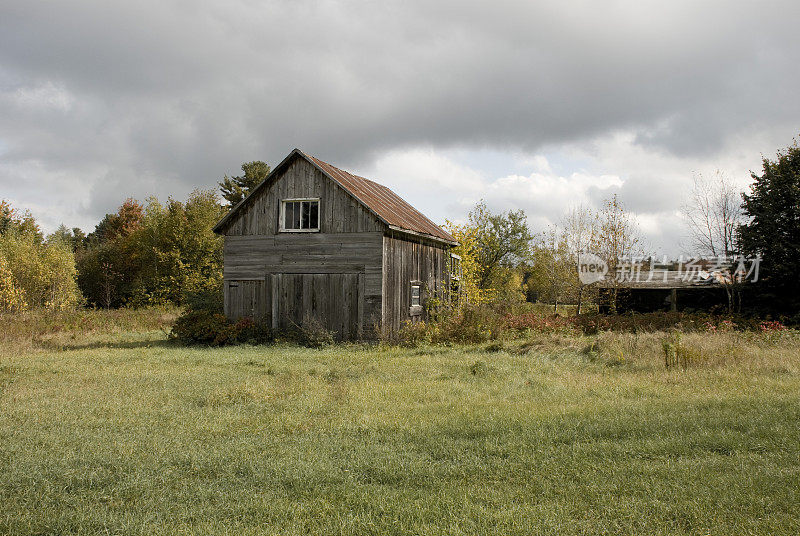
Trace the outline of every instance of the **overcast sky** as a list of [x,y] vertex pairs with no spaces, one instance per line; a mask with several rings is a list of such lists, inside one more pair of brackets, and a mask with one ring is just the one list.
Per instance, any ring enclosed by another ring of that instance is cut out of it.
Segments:
[[143,1],[132,2],[3,0],[0,4],[0,197],[31,211],[48,231],[62,222],[88,230],[127,197],[184,196],[194,188],[212,188],[224,174],[236,174],[243,161],[259,159],[274,165],[294,147],[389,186],[435,220],[463,220],[470,206],[483,197],[494,210],[524,208],[534,229],[542,229],[576,204],[596,205],[615,192],[636,215],[653,252],[682,253],[685,234],[680,209],[693,173],[725,172],[746,188],[751,170],[800,135],[800,2],[700,1],[413,2]]

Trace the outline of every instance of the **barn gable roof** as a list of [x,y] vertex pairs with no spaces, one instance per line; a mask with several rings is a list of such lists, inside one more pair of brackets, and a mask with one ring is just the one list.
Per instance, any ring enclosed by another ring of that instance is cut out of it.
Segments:
[[425,237],[452,245],[458,244],[455,238],[433,222],[387,187],[365,178],[352,174],[305,153],[295,148],[286,158],[273,169],[263,182],[254,188],[247,197],[231,209],[213,229],[217,233],[223,232],[227,225],[251,199],[280,173],[297,157],[303,158],[341,187],[357,201],[391,229]]

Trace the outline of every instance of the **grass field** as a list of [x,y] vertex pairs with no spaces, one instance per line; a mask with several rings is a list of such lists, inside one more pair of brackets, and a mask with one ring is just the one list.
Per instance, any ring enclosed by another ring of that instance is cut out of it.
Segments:
[[659,334],[599,336],[543,335],[488,346],[415,348],[344,346],[315,350],[286,346],[186,349],[167,342],[163,331],[88,330],[38,338],[38,344],[7,343],[0,350],[0,534],[452,534],[800,534],[800,342],[792,333],[775,337],[730,333],[685,335],[686,343],[704,351],[708,359],[684,370],[665,370]]

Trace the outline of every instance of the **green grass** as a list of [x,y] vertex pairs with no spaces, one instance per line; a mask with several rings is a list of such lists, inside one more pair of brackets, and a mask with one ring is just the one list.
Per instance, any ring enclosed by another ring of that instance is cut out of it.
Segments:
[[799,534],[800,523],[800,346],[792,336],[771,340],[735,334],[685,336],[686,343],[727,348],[732,357],[684,370],[664,370],[658,335],[600,336],[596,351],[585,351],[589,338],[550,336],[486,347],[374,348],[344,345],[319,351],[287,346],[189,349],[168,344],[160,330],[142,333],[86,334],[19,353],[8,347],[0,349],[0,533],[15,534],[619,534]]

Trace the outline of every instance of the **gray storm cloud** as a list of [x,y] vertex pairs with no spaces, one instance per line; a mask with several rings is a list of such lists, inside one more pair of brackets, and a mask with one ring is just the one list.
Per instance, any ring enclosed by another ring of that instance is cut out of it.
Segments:
[[[796,29],[800,6],[797,2],[492,2],[207,2],[167,1],[124,3],[94,2],[37,2],[6,0],[0,8],[0,195],[41,208],[45,223],[89,223],[130,195],[181,195],[194,187],[210,187],[222,174],[234,172],[242,161],[258,158],[274,162],[296,145],[344,166],[369,167],[389,151],[427,147],[444,150],[455,148],[535,153],[545,148],[580,145],[622,131],[632,133],[633,144],[657,156],[712,161],[731,146],[755,149],[740,141],[749,135],[785,144],[800,124],[800,108],[796,96],[800,83],[800,38]],[[661,170],[638,170],[621,190],[630,193],[632,204],[664,211],[672,201],[667,192],[655,203],[646,199]],[[626,162],[605,161],[605,172],[617,164],[624,175]]]

